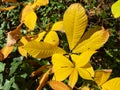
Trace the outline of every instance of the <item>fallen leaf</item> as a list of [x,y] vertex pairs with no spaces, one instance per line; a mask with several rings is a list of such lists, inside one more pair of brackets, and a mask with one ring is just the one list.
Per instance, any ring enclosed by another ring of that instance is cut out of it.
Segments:
[[46,73],[44,73],[39,82],[39,85],[36,90],[42,90],[42,88],[46,83],[48,80],[49,75],[52,71],[51,67]]
[[11,46],[17,43],[15,42],[20,38],[21,32],[21,30],[20,32],[22,24],[20,24],[15,30],[8,32],[7,39],[7,45],[6,43],[7,46]]
[[4,11],[11,10],[17,7],[15,6],[12,6],[8,7],[4,8],[6,7],[2,8],[0,8],[0,11]]
[[[2,54],[0,54],[3,58],[2,57],[0,61],[3,60],[8,57],[9,54],[13,51],[14,46],[8,46],[6,45],[6,46],[4,46],[1,50],[1,52]],[[2,55],[3,55],[3,56]]]
[[30,30],[34,30],[34,29],[36,22],[37,18],[36,14],[30,4],[29,4],[24,7],[26,8],[23,8],[22,12],[21,16],[22,14],[21,19],[21,23],[24,23],[29,29]]
[[2,2],[18,2],[15,0],[2,0]]
[[52,89],[57,90],[71,90],[70,87],[69,87],[65,84],[64,83],[59,81],[51,80],[50,82],[49,80],[49,85],[50,85]]
[[1,62],[4,58],[4,56],[0,50],[0,60]]
[[47,69],[51,66],[49,65],[46,65],[42,66],[38,69],[37,70],[32,72],[31,76],[33,77],[39,74],[46,69]]

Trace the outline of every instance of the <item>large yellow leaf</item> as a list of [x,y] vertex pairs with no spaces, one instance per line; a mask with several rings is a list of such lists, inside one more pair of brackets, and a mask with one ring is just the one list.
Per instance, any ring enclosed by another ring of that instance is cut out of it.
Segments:
[[78,72],[75,68],[70,75],[68,84],[72,89],[74,87],[78,79]]
[[67,85],[62,82],[53,80],[49,81],[49,85],[53,88],[51,89],[58,90],[71,90]]
[[[52,57],[52,61],[54,73],[54,76],[55,80],[61,81],[65,79],[70,75],[73,70],[73,64],[69,61],[70,60],[61,54],[54,54]],[[62,73],[62,74],[61,75],[61,73]]]
[[91,80],[93,80],[94,75],[94,71],[92,66],[88,63],[88,64],[81,68],[77,68],[78,71],[80,76],[84,79]]
[[95,73],[94,79],[98,86],[100,86],[107,81],[111,74],[112,70],[111,69],[109,70],[96,70]]
[[59,21],[55,23],[52,27],[51,31],[55,30],[53,31],[59,31],[64,32],[63,25],[63,21]]
[[74,3],[76,4],[73,4],[65,11],[63,19],[63,26],[66,33],[70,49],[71,50],[75,47],[83,34],[85,30],[88,20],[87,19],[87,14],[86,16],[84,8],[78,3]]
[[32,41],[28,43],[27,43],[24,48],[29,54],[36,58],[46,58],[51,56],[56,53],[62,53],[62,54],[66,53],[64,50],[58,47],[51,44],[45,42],[41,42]]
[[120,90],[120,78],[119,77],[115,77],[117,78],[114,78],[108,81],[102,85],[102,90]]
[[71,57],[76,66],[76,68],[82,67],[86,65],[90,60],[91,56],[95,53],[95,51],[91,51],[90,50],[86,51],[79,55],[72,54]]
[[116,19],[117,18],[120,17],[120,0],[116,1],[112,6],[111,9],[112,13]]
[[25,24],[29,29],[30,30],[34,30],[34,28],[36,24],[37,17],[34,11],[30,5],[28,5],[30,4],[26,5],[24,9],[23,8],[22,13],[21,22]]
[[74,53],[78,53],[83,52],[87,50],[96,50],[103,46],[103,44],[107,41],[109,37],[109,33],[108,30],[106,30],[102,29],[102,30],[96,32],[88,39],[84,41],[77,45],[77,46],[73,51]]
[[55,31],[51,31],[49,32],[48,32],[44,39],[44,42],[46,42],[56,46],[60,45],[59,44],[59,38],[56,32]]

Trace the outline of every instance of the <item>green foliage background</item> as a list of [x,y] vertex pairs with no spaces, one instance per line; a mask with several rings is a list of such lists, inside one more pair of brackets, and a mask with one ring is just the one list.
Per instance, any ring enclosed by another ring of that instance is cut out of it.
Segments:
[[[120,19],[114,19],[114,18],[111,12],[111,5],[117,0],[102,0],[105,1],[99,0],[50,0],[50,2],[47,6],[43,7],[42,7],[37,11],[36,12],[38,17],[37,24],[37,25],[34,32],[31,32],[31,34],[36,34],[41,31],[40,30],[44,29],[45,31],[46,25],[50,23],[51,25],[55,22],[62,19],[63,14],[67,7],[71,4],[77,2],[81,3],[86,9],[86,11],[88,15],[89,20],[87,28],[88,27],[94,27],[99,26],[97,25],[103,26],[110,31],[110,37],[108,41],[104,46],[105,47],[100,48],[96,54],[92,57],[91,61],[95,70],[98,69],[113,69],[113,71],[111,77],[120,77],[120,66],[119,68],[120,62]],[[11,53],[7,59],[1,62],[0,63],[0,90],[35,90],[38,85],[38,76],[34,77],[30,77],[31,72],[35,70],[41,66],[45,65],[49,62],[48,61],[47,59],[43,59],[41,60],[33,58],[32,57],[26,58],[20,55],[17,50],[17,44],[12,53]],[[16,28],[19,23],[20,12],[23,7],[22,5],[21,5],[16,8],[12,10],[8,11],[0,11],[0,49],[3,47],[6,42],[7,31],[8,32]],[[63,42],[63,47],[65,48],[67,44],[64,35],[59,34],[60,38],[62,38]],[[2,7],[6,7],[12,5],[12,3],[1,3],[0,1],[0,6]],[[49,88],[47,85],[46,86],[43,90],[48,90]],[[21,0],[21,2],[28,2],[25,0]],[[25,33],[24,26],[22,32]],[[27,0],[30,2],[33,0]]]

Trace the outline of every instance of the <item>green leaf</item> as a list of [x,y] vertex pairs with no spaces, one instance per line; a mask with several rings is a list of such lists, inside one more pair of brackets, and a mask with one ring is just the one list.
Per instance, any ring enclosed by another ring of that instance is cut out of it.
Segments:
[[12,85],[15,80],[15,78],[13,76],[10,80],[10,81],[6,79],[5,83],[3,87],[3,90],[10,90],[10,89]]
[[120,16],[120,0],[117,1],[113,4],[111,9],[112,13],[116,19],[117,18]]
[[53,45],[46,42],[40,42],[33,41],[29,42],[29,43],[25,45],[24,49],[31,55],[36,58],[46,58],[51,56],[56,53],[66,54],[64,53],[66,53],[63,49]]
[[0,63],[0,72],[3,72],[5,68],[5,64],[1,62]]
[[13,62],[11,64],[10,71],[9,75],[12,75],[17,69],[20,64],[22,64],[22,61],[23,57],[16,57],[18,58],[14,58]]
[[4,75],[0,74],[0,88],[1,90],[3,80],[3,76]]
[[13,86],[14,90],[20,90],[17,84],[15,83],[13,83],[12,88]]

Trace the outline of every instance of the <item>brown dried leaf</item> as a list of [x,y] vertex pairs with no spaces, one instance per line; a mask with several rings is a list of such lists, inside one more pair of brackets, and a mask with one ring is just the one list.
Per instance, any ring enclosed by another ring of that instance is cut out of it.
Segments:
[[49,75],[52,71],[51,67],[46,73],[44,73],[39,82],[39,85],[36,90],[42,90],[42,88],[46,83],[48,80]]
[[1,8],[0,7],[0,11],[4,11],[11,10],[17,7],[15,6],[9,6],[11,7]]
[[15,30],[8,32],[7,41],[7,46],[11,46],[17,43],[15,42],[20,38],[21,32],[20,32],[22,24],[22,22]]
[[0,60],[1,62],[4,58],[4,56],[0,50]]
[[31,76],[33,77],[39,74],[46,69],[47,69],[51,66],[49,65],[46,65],[42,66],[38,69],[37,70],[32,72]]
[[67,86],[67,85],[62,82],[53,80],[51,80],[50,82],[49,80],[49,85],[50,85],[52,89],[57,90],[71,90],[71,88]]
[[2,2],[18,2],[15,0],[2,0]]

